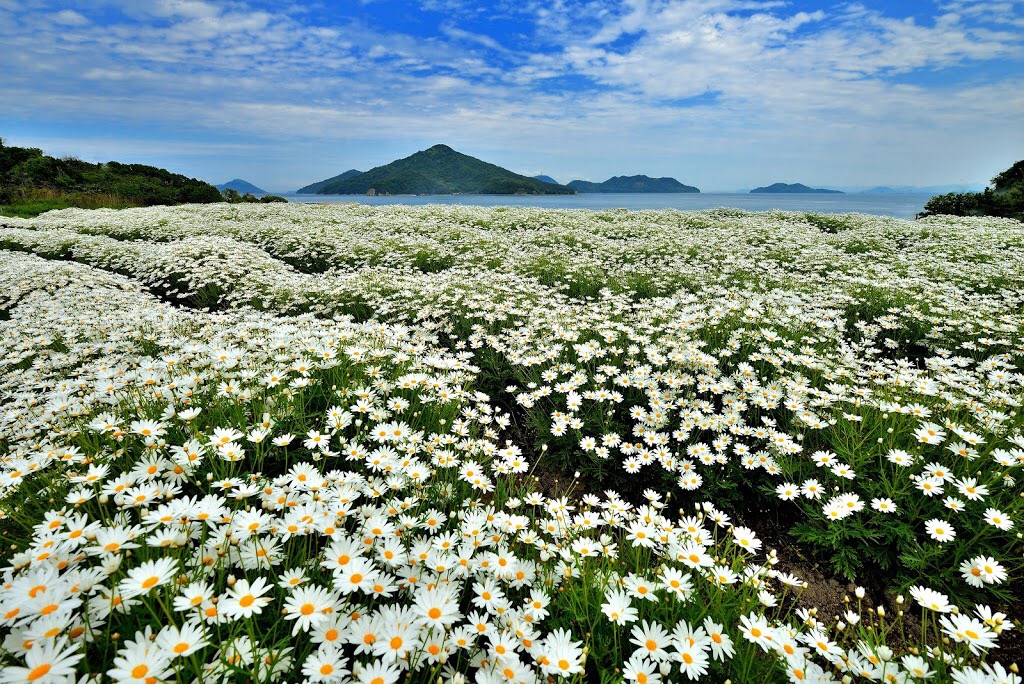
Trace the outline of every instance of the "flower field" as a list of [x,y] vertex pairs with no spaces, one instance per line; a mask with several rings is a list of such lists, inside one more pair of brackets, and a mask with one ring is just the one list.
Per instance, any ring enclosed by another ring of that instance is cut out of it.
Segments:
[[[62,210],[31,219],[0,218],[0,588],[1,682],[317,682],[483,684],[551,682],[1016,682],[1024,596],[1024,224],[1006,219],[933,217],[915,222],[861,215],[450,207],[213,204],[124,210]],[[836,580],[838,610],[809,604],[801,567]]]

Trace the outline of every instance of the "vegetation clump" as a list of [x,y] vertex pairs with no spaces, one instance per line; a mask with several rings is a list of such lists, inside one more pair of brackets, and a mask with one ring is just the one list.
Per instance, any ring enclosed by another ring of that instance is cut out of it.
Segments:
[[265,194],[258,197],[249,192],[241,193],[232,188],[226,188],[220,192],[224,201],[234,204],[241,203],[288,203],[287,199],[277,195]]
[[987,187],[983,192],[949,193],[932,197],[925,205],[919,217],[944,214],[958,216],[994,216],[1012,218],[1024,222],[1024,159],[992,178],[992,187]]
[[222,201],[219,191],[208,183],[158,168],[139,164],[124,164],[113,161],[102,164],[93,164],[69,157],[57,158],[44,155],[41,149],[7,146],[0,138],[0,213],[19,216],[32,216],[49,210],[73,207],[94,208],[106,207],[113,208]]

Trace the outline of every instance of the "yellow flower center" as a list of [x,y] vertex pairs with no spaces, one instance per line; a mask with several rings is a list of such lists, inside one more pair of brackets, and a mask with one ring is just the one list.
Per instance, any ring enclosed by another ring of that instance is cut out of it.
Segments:
[[48,674],[51,669],[51,664],[45,663],[28,672],[27,681],[33,681],[38,680]]

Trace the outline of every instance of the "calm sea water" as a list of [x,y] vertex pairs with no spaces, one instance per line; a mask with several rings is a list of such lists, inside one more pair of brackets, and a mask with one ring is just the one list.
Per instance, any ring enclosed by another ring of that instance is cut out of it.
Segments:
[[725,207],[754,211],[777,210],[824,213],[858,213],[882,215],[903,218],[913,218],[930,198],[930,194],[755,194],[708,193],[692,194],[613,194],[589,194],[538,196],[457,195],[411,196],[299,195],[285,195],[290,202],[310,203],[317,202],[327,203],[352,202],[370,205],[423,205],[430,204],[486,206],[524,206],[557,209],[597,209],[622,208],[634,210],[658,209],[698,210]]

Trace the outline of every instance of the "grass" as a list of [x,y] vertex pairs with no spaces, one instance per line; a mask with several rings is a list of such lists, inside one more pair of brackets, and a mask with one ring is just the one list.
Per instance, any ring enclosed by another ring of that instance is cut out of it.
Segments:
[[111,194],[76,192],[67,192],[45,189],[35,189],[26,191],[12,203],[0,205],[0,215],[13,217],[32,218],[48,211],[70,208],[98,209],[103,208],[120,209],[143,206],[142,203],[126,198]]

